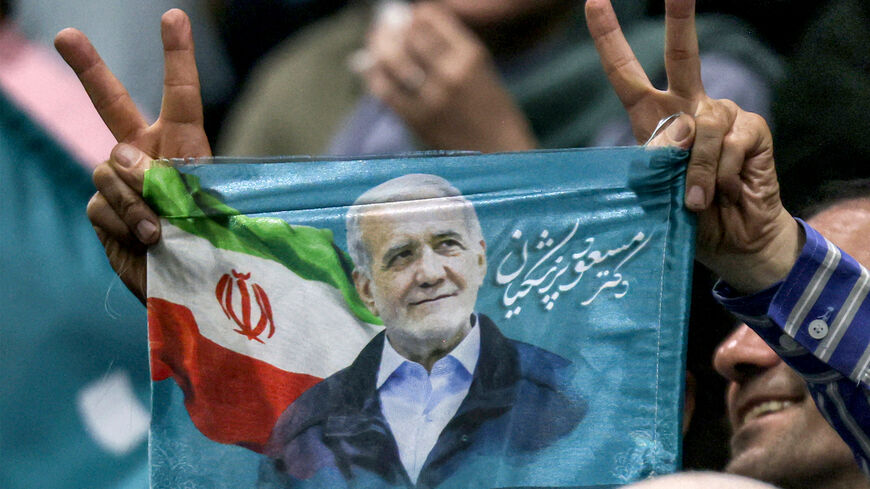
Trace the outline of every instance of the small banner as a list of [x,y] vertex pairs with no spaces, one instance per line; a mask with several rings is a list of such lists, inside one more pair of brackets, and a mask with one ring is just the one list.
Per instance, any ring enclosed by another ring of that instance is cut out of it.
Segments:
[[682,202],[687,152],[671,149],[617,148],[494,154],[418,154],[359,160],[197,160],[157,166],[147,171],[143,193],[162,220],[162,239],[148,254],[148,322],[154,394],[150,444],[153,488],[415,487],[419,488],[612,487],[679,468],[686,334],[695,227]]

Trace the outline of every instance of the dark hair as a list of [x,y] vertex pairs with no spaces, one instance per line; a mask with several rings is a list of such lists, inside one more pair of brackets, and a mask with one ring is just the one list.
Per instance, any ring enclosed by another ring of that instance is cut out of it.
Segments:
[[11,11],[11,0],[0,0],[0,20],[4,19]]
[[821,182],[805,196],[805,203],[801,206],[794,209],[795,215],[804,219],[808,219],[821,212],[837,204],[850,200],[864,198],[870,199],[870,177],[850,180],[833,180]]

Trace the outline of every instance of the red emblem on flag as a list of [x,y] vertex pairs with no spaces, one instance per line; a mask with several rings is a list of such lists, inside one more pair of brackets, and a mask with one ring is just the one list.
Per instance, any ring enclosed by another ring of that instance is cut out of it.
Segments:
[[[275,330],[270,302],[264,290],[257,284],[252,284],[253,295],[260,310],[260,316],[256,326],[252,326],[251,317],[251,295],[246,281],[251,277],[250,273],[244,274],[231,270],[232,277],[228,274],[224,274],[218,282],[215,292],[218,301],[227,318],[232,319],[240,328],[233,330],[245,336],[249,339],[264,343],[259,337],[265,330],[268,325],[269,329],[267,339],[272,337]],[[240,296],[241,318],[237,316],[233,308],[233,291],[237,287]],[[235,277],[235,286],[232,282]]]

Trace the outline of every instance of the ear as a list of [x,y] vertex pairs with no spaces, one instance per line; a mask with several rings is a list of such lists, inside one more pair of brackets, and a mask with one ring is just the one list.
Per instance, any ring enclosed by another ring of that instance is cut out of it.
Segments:
[[372,290],[373,285],[371,279],[363,272],[359,268],[355,268],[352,273],[352,278],[358,294],[368,309],[376,316],[379,314],[375,305]]
[[485,277],[486,273],[487,266],[486,261],[486,245],[485,241],[481,239],[479,242],[480,248],[480,252],[478,255],[478,264],[481,268],[481,277]]

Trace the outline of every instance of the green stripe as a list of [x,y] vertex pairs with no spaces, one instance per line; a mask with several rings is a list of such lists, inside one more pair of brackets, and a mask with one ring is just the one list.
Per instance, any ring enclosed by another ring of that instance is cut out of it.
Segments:
[[334,245],[332,231],[302,226],[292,226],[280,219],[262,217],[254,218],[243,215],[202,190],[197,176],[179,173],[174,167],[156,166],[146,172],[143,187],[144,198],[158,214],[180,229],[208,240],[214,247],[247,254],[279,263],[302,278],[324,282],[338,289],[342,294],[349,308],[360,319],[371,324],[381,324],[380,319],[369,311],[358,295],[350,277],[353,265],[349,256]]

